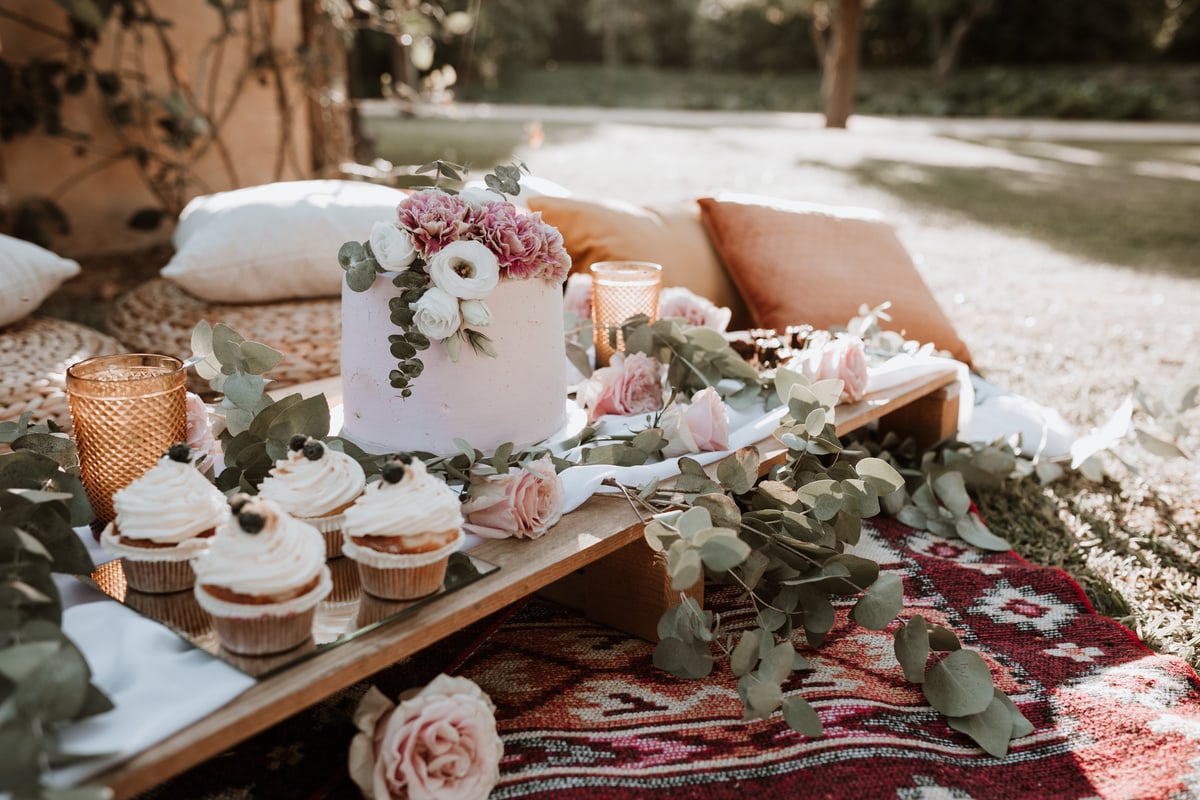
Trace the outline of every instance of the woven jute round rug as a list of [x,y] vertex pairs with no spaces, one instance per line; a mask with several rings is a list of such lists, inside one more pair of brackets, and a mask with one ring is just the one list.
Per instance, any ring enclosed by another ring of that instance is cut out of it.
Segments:
[[32,412],[32,423],[52,420],[63,428],[69,427],[70,421],[65,386],[65,372],[70,365],[93,356],[119,353],[125,350],[118,341],[91,328],[63,320],[29,317],[0,330],[0,421],[16,420],[26,411]]
[[[191,334],[198,321],[206,320],[211,324],[224,323],[243,336],[281,351],[285,357],[270,373],[274,386],[279,387],[335,376],[340,373],[341,308],[338,298],[288,301],[260,304],[217,304],[198,299],[167,279],[156,278],[143,283],[118,298],[108,318],[108,330],[130,350],[162,353],[184,358],[191,356]],[[191,376],[191,388],[202,393],[208,393],[207,384]]]

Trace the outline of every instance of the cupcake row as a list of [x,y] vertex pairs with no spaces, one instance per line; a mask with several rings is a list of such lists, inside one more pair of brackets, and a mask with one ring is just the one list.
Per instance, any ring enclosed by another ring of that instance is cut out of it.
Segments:
[[457,495],[413,457],[401,456],[385,465],[379,481],[368,484],[357,462],[315,440],[294,436],[287,457],[278,461],[256,497],[241,494],[229,500],[193,466],[187,445],[175,445],[153,468],[114,496],[116,519],[102,534],[101,545],[121,559],[129,589],[158,594],[192,589],[200,606],[211,615],[223,647],[241,654],[278,652],[301,644],[310,635],[315,606],[330,593],[331,584],[326,559],[344,554],[355,562],[364,592],[389,600],[411,600],[440,590],[450,555],[461,545],[463,520]]

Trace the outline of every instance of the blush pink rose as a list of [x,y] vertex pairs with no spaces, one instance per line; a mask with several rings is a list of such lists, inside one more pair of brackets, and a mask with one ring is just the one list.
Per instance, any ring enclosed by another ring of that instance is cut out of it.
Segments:
[[504,751],[494,719],[495,706],[484,692],[471,680],[440,675],[418,692],[405,693],[396,707],[374,686],[363,698],[355,714],[355,723],[361,732],[352,740],[349,756],[351,776],[367,798],[374,800],[477,800],[486,797],[499,779],[499,763]]
[[547,455],[535,461],[510,468],[506,474],[491,475],[472,481],[469,500],[463,505],[467,531],[486,538],[510,538],[533,539],[541,536],[562,517],[564,502],[563,482],[556,472],[551,457]]
[[865,396],[868,387],[869,375],[864,343],[860,337],[845,335],[838,335],[813,348],[812,353],[804,354],[805,362],[805,373],[813,380],[837,379],[843,381],[843,387],[841,399],[846,402],[857,402]]
[[582,406],[588,410],[589,421],[594,421],[605,414],[628,415],[655,411],[663,407],[663,396],[661,366],[658,361],[642,353],[625,354],[615,353],[608,366],[595,370],[577,396]]
[[567,281],[564,296],[564,312],[574,313],[577,321],[581,323],[592,318],[592,280],[589,274],[576,273],[570,276]]
[[714,388],[709,387],[695,394],[691,403],[684,405],[673,405],[666,410],[659,421],[669,445],[663,451],[665,457],[673,457],[689,453],[726,450],[729,446],[729,432],[727,407]]
[[659,305],[659,318],[682,318],[692,325],[709,328],[722,332],[726,330],[732,315],[731,309],[724,307],[718,307],[711,301],[694,293],[685,287],[667,287],[661,291]]
[[198,395],[188,392],[186,396],[186,442],[196,460],[196,466],[203,471],[213,465],[215,459],[223,453],[221,446],[214,434],[208,407]]

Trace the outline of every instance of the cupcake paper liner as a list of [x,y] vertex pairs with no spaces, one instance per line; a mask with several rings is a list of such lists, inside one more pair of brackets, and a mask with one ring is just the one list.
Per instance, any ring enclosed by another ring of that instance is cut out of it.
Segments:
[[393,600],[405,600],[416,599],[436,593],[443,586],[449,555],[448,552],[440,561],[416,567],[403,567],[377,568],[358,562],[358,567],[363,591],[379,598]]
[[148,594],[168,594],[185,591],[195,584],[195,574],[189,561],[163,561],[135,559],[131,557],[123,557],[122,566],[128,588],[137,592]]
[[283,652],[297,647],[311,638],[315,610],[315,605],[305,611],[284,616],[267,616],[252,618],[213,617],[215,630],[223,648],[240,655],[259,655]]
[[343,556],[343,535],[342,531],[345,518],[345,513],[339,513],[334,515],[317,517],[303,517],[298,519],[313,526],[321,533],[325,541],[326,549],[325,553],[326,559],[333,559]]

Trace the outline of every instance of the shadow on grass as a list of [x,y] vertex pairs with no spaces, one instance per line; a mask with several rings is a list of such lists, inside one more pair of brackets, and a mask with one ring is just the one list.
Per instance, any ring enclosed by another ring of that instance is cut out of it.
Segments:
[[1164,270],[1182,277],[1200,278],[1200,224],[1200,171],[1194,146],[1121,143],[1055,143],[1005,140],[978,143],[1003,148],[1037,167],[1018,169],[945,166],[876,159],[865,160],[849,170],[864,183],[887,191],[908,202],[966,215],[975,221],[1043,241],[1058,249],[1108,263],[1150,270]]

